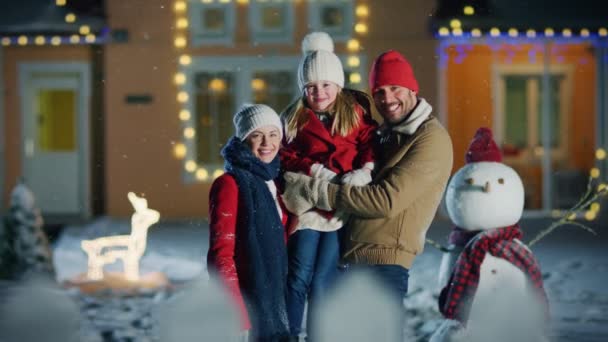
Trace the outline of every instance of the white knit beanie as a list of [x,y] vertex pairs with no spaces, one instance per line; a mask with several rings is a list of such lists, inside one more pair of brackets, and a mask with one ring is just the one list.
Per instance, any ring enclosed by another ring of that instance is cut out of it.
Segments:
[[263,104],[243,104],[234,116],[233,121],[236,131],[236,135],[240,140],[245,140],[249,134],[258,128],[263,126],[272,125],[278,128],[282,139],[282,125],[279,115],[270,107]]
[[342,88],[344,87],[344,73],[342,64],[339,58],[333,52],[334,48],[333,41],[327,33],[323,32],[312,32],[305,36],[302,42],[302,51],[304,55],[298,68],[298,85],[302,91],[309,82],[322,81],[330,81],[336,84]]

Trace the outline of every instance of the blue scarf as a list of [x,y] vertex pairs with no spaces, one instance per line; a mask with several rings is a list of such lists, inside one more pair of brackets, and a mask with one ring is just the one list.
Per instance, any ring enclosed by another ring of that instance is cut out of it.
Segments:
[[279,156],[275,157],[272,162],[267,164],[255,157],[248,146],[233,136],[222,150],[226,171],[234,176],[239,189],[239,208],[245,209],[238,214],[245,219],[238,222],[245,225],[237,227],[236,248],[244,249],[243,257],[247,260],[237,260],[237,272],[239,276],[239,284],[243,293],[252,324],[252,334],[257,341],[275,341],[289,335],[286,307],[287,254],[284,239],[284,228],[273,198],[265,181],[273,180],[278,176],[280,167]]

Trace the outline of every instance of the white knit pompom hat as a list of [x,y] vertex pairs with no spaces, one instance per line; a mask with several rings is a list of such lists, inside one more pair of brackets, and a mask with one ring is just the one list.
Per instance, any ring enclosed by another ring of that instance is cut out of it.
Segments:
[[240,140],[245,140],[249,134],[258,128],[263,126],[272,125],[277,127],[282,139],[282,124],[280,118],[274,109],[264,104],[243,104],[234,116],[233,121],[236,131],[236,135]]
[[302,42],[302,51],[304,56],[299,65],[298,70],[298,85],[302,91],[307,83],[318,81],[330,81],[344,88],[344,73],[342,64],[339,58],[333,53],[334,47],[332,38],[326,32],[312,32],[305,36]]

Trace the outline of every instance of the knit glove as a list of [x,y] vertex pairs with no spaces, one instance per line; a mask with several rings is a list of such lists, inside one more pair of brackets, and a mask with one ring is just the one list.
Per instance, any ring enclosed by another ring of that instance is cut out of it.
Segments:
[[310,176],[321,179],[330,181],[331,182],[337,179],[337,174],[334,172],[328,169],[321,164],[317,163],[314,163],[310,168]]
[[374,162],[368,162],[360,169],[354,170],[343,175],[341,179],[341,184],[347,184],[357,186],[363,186],[369,184],[372,180],[371,173],[374,167]]
[[290,172],[284,173],[285,185],[285,190],[282,196],[283,201],[287,209],[292,213],[296,215],[300,215],[309,210],[315,207],[325,210],[332,210],[329,204],[328,187],[329,182],[325,180],[308,176],[302,174]]

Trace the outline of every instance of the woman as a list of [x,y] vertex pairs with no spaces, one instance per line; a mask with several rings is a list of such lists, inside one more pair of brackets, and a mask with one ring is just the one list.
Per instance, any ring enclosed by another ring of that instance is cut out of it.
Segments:
[[235,114],[234,121],[236,135],[230,139],[222,151],[225,162],[225,174],[215,180],[210,191],[209,210],[210,232],[210,246],[208,254],[208,267],[226,286],[241,314],[243,330],[249,330],[250,341],[279,341],[289,337],[289,333],[285,301],[287,272],[287,262],[285,225],[287,216],[278,197],[274,180],[278,175],[280,167],[278,153],[282,137],[282,125],[276,112],[265,104],[245,105]]

